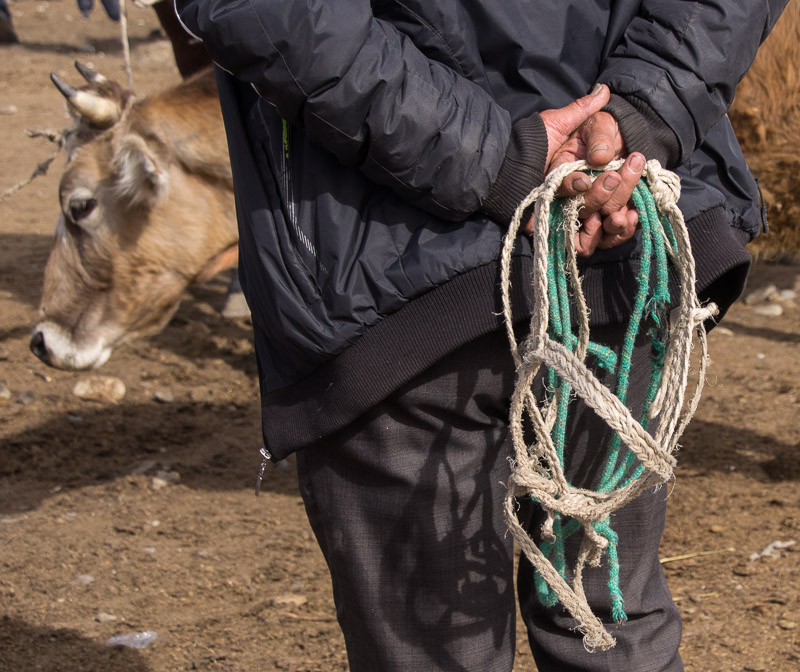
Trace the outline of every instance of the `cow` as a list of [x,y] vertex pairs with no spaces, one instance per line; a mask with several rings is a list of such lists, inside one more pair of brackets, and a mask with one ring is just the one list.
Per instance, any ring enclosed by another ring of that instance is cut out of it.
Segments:
[[213,74],[209,69],[161,92],[139,99],[130,90],[78,63],[74,64],[87,83],[76,89],[54,74],[50,77],[65,97],[75,125],[64,133],[67,163],[59,184],[60,214],[45,271],[39,322],[33,330],[30,346],[34,354],[52,367],[75,370],[99,367],[108,360],[114,348],[128,339],[154,334],[161,330],[173,315],[186,288],[236,265],[238,235],[234,208],[233,185],[226,140]]

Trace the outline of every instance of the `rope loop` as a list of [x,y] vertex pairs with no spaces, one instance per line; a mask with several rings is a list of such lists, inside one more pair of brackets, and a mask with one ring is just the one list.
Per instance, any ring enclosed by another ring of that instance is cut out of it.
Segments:
[[[594,180],[605,171],[618,169],[624,161],[614,161],[599,172],[581,161],[557,167],[518,205],[504,243],[501,261],[501,285],[506,329],[517,375],[508,418],[514,447],[513,467],[504,511],[509,528],[536,571],[536,590],[545,606],[560,603],[576,620],[587,650],[611,648],[616,642],[589,606],[582,583],[584,565],[599,566],[603,557],[607,561],[610,611],[617,624],[627,619],[619,581],[618,538],[612,527],[612,514],[648,488],[672,479],[677,443],[696,408],[701,393],[708,357],[703,323],[717,312],[714,305],[700,306],[694,289],[695,273],[688,233],[677,203],[680,193],[680,178],[651,159],[631,197],[639,216],[641,247],[636,296],[620,352],[590,340],[589,315],[580,281],[574,237],[581,225],[579,217],[583,197],[560,199],[555,196],[565,177],[578,169]],[[566,432],[571,401],[578,396],[614,431],[606,451],[606,465],[593,491],[574,486],[565,477]],[[510,296],[510,261],[525,210],[533,204],[533,308],[528,336],[518,342],[513,326]],[[651,340],[650,383],[641,412],[636,417],[626,405],[634,342],[641,333]],[[517,497],[529,496],[546,511],[538,546],[516,519]],[[698,383],[687,401],[692,340],[696,330],[701,345]],[[564,541],[580,531],[584,535],[568,582]],[[612,390],[593,374],[593,367],[605,369],[615,381]],[[544,376],[544,399],[535,397],[532,384],[537,375]],[[670,274],[677,278],[677,294],[670,295]]]

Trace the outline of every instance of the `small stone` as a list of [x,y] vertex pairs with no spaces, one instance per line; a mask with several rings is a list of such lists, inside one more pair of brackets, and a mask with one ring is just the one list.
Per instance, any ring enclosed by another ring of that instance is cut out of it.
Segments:
[[794,290],[788,289],[778,291],[778,297],[782,300],[788,301],[793,300],[797,298],[797,292]]
[[180,473],[175,471],[158,470],[151,481],[151,487],[155,490],[159,490],[164,488],[171,484],[178,482],[180,479]]
[[749,565],[739,565],[733,568],[733,573],[738,576],[749,576],[755,573],[755,568]]
[[156,391],[153,396],[154,400],[160,403],[170,403],[174,401],[174,395],[172,391],[166,388],[161,388]]
[[756,356],[756,358],[760,360],[764,360],[766,358],[766,354],[764,353],[757,353]]
[[734,336],[734,332],[730,329],[726,327],[722,326],[718,326],[713,329],[712,334],[717,334],[723,336]]
[[782,306],[777,303],[770,303],[772,304],[760,305],[753,308],[753,312],[756,314],[769,317],[778,317],[782,315],[784,311]]
[[67,417],[68,422],[74,425],[79,425],[85,422],[84,418],[74,413],[68,412]]
[[5,348],[4,347],[0,347],[0,361],[8,361],[10,356],[10,355],[9,351]]
[[109,376],[92,376],[84,379],[77,382],[73,389],[73,394],[81,399],[115,404],[125,397],[126,391],[125,385],[121,379]]
[[719,534],[723,533],[726,529],[722,526],[718,525],[713,525],[709,528],[712,533]]
[[797,622],[787,619],[779,619],[778,625],[781,629],[788,630],[792,630],[797,628]]
[[180,472],[173,470],[160,470],[156,472],[156,477],[164,480],[169,483],[172,483],[180,481]]
[[35,399],[33,393],[30,391],[26,391],[17,399],[17,403],[24,406],[28,406],[34,403]]
[[130,471],[130,475],[141,475],[146,473],[156,468],[158,462],[154,460],[146,460],[135,467]]
[[75,577],[74,583],[84,585],[88,585],[94,582],[94,577],[90,575],[84,574],[80,574]]
[[4,385],[0,383],[0,401],[8,401],[11,399],[12,395],[11,391]]
[[18,113],[18,107],[13,104],[8,105],[0,106],[0,115],[13,115]]
[[96,621],[102,623],[107,623],[117,621],[118,619],[117,617],[111,614],[104,612],[99,612],[95,618]]
[[296,594],[285,594],[283,595],[275,596],[270,601],[271,606],[279,608],[297,608],[307,603],[307,597]]
[[766,287],[750,292],[744,299],[744,303],[747,305],[754,305],[766,301],[769,297],[777,292],[777,287],[773,284],[771,284]]

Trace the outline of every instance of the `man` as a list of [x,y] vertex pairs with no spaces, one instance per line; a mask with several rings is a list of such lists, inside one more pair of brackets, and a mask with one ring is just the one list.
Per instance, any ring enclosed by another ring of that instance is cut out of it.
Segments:
[[[220,67],[218,81],[236,186],[242,284],[252,311],[267,449],[278,459],[297,451],[301,492],[331,573],[336,604],[352,670],[512,670],[514,650],[513,548],[500,511],[509,470],[508,401],[515,374],[498,316],[498,255],[504,231],[518,203],[557,164],[580,157],[597,166],[624,157],[623,167],[590,183],[582,173],[568,176],[562,194],[586,196],[577,242],[595,339],[617,347],[630,309],[638,258],[637,215],[627,204],[646,159],[656,159],[682,176],[682,207],[692,238],[700,296],[727,309],[743,287],[750,259],[743,246],[761,227],[755,187],[725,115],[735,88],[782,9],[783,2],[712,2],[479,0],[329,0],[325,2],[176,0],[178,14]],[[657,551],[665,515],[665,495],[650,491],[614,516],[620,551],[620,578],[630,621],[613,631],[618,646],[606,652],[586,653],[574,622],[560,607],[538,604],[528,563],[521,562],[518,597],[539,670],[680,670],[680,620],[659,567]],[[592,450],[609,432],[585,406],[579,406],[568,430],[568,479],[591,484]],[[521,327],[530,314],[531,245],[521,236],[513,262],[512,287]],[[591,607],[610,623],[601,569],[583,578]],[[640,405],[647,384],[642,377],[630,381],[629,402]],[[522,513],[536,535],[542,514],[526,501]],[[635,361],[647,358],[647,347],[639,344]]]
[[0,44],[10,44],[20,42],[14,28],[12,16],[6,0],[0,0]]

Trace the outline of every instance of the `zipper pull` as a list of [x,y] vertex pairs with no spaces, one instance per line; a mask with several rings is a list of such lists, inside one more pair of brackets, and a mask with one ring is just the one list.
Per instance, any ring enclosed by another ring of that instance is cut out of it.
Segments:
[[255,488],[255,497],[259,496],[264,473],[267,463],[273,459],[273,457],[266,447],[262,447],[259,451],[262,457]]

